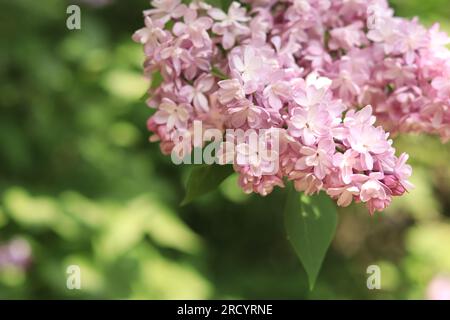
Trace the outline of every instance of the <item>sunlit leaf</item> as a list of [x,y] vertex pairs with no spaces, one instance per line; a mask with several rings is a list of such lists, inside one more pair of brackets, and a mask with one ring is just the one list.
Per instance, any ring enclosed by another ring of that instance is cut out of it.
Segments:
[[331,199],[324,194],[312,196],[307,196],[297,192],[292,188],[289,193],[285,209],[285,226],[288,238],[294,248],[296,253],[303,265],[308,276],[310,290],[312,290],[314,286],[324,258],[328,248],[334,236],[337,224],[337,214],[335,205]]

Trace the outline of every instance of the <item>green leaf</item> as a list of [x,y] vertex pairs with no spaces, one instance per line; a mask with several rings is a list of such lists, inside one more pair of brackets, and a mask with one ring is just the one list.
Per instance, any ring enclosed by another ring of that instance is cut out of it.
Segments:
[[223,9],[226,13],[230,5],[233,1],[234,0],[207,0],[206,2],[217,8],[220,8]]
[[222,80],[224,80],[228,79],[226,75],[218,68],[214,66],[213,66],[211,70],[211,73],[215,76]]
[[160,72],[156,70],[152,77],[151,84],[151,89],[155,89],[159,87],[163,81],[164,80]]
[[309,196],[299,193],[291,186],[288,197],[285,209],[285,226],[288,238],[305,269],[308,277],[310,291],[313,289],[324,258],[328,248],[334,236],[337,224],[337,211],[334,203],[325,193],[320,193],[319,195]]
[[197,165],[199,166],[194,166],[190,174],[187,184],[185,197],[181,204],[181,205],[185,205],[189,203],[198,197],[208,193],[212,191],[217,187],[229,176],[234,172],[232,165]]
[[145,93],[145,94],[140,97],[138,101],[141,103],[142,103],[146,102],[149,96],[148,92]]

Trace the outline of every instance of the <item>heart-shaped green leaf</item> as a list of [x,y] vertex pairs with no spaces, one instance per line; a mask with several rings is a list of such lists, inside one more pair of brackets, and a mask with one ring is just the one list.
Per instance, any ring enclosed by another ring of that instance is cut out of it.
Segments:
[[337,224],[337,211],[334,203],[326,194],[322,193],[312,196],[308,196],[297,192],[292,186],[288,196],[285,211],[285,226],[288,238],[293,246],[297,255],[304,267],[308,277],[310,291],[314,286],[324,258],[328,248],[334,236]]
[[195,165],[192,170],[189,177],[186,188],[186,194],[184,199],[180,205],[185,205],[189,203],[196,198],[210,192],[214,190],[229,176],[234,172],[232,165]]

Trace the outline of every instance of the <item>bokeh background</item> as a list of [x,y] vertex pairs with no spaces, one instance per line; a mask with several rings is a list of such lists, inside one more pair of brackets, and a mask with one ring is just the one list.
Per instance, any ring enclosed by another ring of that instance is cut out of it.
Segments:
[[[157,144],[149,143],[145,123],[151,112],[141,99],[148,84],[141,75],[142,48],[131,41],[131,34],[143,24],[141,11],[149,7],[148,0],[89,0],[68,2],[60,0],[0,0],[0,299],[99,298],[176,299],[230,298],[413,299],[450,297],[450,147],[433,137],[405,135],[395,140],[399,152],[409,152],[414,170],[413,181],[417,188],[407,196],[396,200],[386,212],[370,217],[362,206],[356,205],[340,211],[338,232],[325,260],[315,290],[308,291],[305,272],[286,239],[282,223],[282,210],[286,194],[280,190],[266,198],[244,195],[236,186],[235,177],[228,178],[218,190],[185,207],[178,206],[184,194],[184,183],[189,167],[173,165],[168,158],[161,155]],[[397,16],[417,16],[428,26],[437,20],[450,32],[450,4],[448,0],[394,0]],[[69,31],[66,27],[66,5],[76,3],[82,8],[82,31]],[[81,269],[82,290],[66,289],[66,270],[69,265],[79,265]],[[382,273],[382,290],[368,290],[366,268],[373,264],[379,265]]]

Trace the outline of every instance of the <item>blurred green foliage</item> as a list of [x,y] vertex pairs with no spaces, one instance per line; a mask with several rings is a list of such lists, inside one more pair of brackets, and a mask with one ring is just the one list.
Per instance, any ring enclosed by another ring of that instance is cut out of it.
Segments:
[[[305,273],[289,244],[283,231],[282,210],[286,195],[281,189],[268,197],[246,196],[236,186],[236,176],[229,177],[218,190],[185,207],[179,207],[189,167],[172,165],[169,158],[162,156],[157,145],[149,143],[145,123],[151,112],[141,100],[149,83],[141,76],[142,53],[140,47],[129,38],[143,23],[141,13],[149,4],[146,0],[113,1],[110,5],[95,8],[82,3],[82,31],[68,31],[65,25],[67,2],[59,0],[0,0],[0,244],[17,237],[28,240],[32,250],[32,263],[26,268],[0,268],[0,298],[175,298],[356,298],[367,299],[390,298],[424,298],[428,282],[436,275],[450,272],[450,165],[450,148],[434,138],[422,136],[403,136],[395,141],[398,150],[411,153],[416,189],[403,199],[396,199],[388,211],[372,218],[358,205],[340,211],[338,233],[326,258],[314,292],[309,292]],[[438,19],[448,31],[450,11],[447,0],[395,0],[394,4],[398,14],[406,16],[419,15],[427,25]],[[369,291],[366,286],[366,267],[372,264],[380,265],[382,272],[382,291]],[[73,264],[81,266],[82,290],[66,289],[66,268]]]

